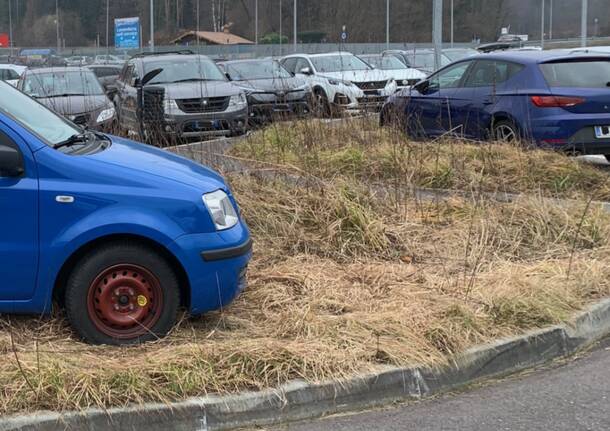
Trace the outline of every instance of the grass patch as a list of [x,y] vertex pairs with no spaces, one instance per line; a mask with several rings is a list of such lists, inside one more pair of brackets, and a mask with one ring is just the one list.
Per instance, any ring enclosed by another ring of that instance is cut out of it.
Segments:
[[610,185],[607,172],[556,152],[521,148],[515,145],[480,143],[468,143],[451,140],[424,143],[408,141],[401,133],[391,129],[380,129],[372,119],[329,124],[312,121],[275,125],[268,129],[257,132],[233,149],[232,155],[248,160],[282,165],[286,170],[294,169],[320,178],[331,179],[342,177],[368,182],[390,182],[406,187],[416,187],[516,193],[524,192],[541,194],[548,197],[579,198],[593,194],[593,199],[610,200]]

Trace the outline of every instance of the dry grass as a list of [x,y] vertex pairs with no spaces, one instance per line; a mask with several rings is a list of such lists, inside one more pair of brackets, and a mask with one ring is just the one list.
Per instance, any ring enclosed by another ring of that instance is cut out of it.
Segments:
[[89,347],[75,340],[60,316],[39,321],[15,317],[0,320],[0,415],[36,409],[66,410],[95,406],[105,407],[152,401],[170,401],[198,395],[272,387],[298,377],[312,381],[360,374],[383,365],[440,364],[451,354],[479,343],[565,320],[583,305],[610,293],[609,254],[610,216],[593,206],[586,213],[584,203],[561,208],[536,198],[525,198],[510,204],[454,199],[443,202],[418,202],[408,197],[399,201],[380,199],[346,178],[306,187],[235,175],[231,181],[257,243],[250,273],[250,288],[227,309],[198,318],[185,319],[166,340],[136,348]]
[[280,166],[285,170],[331,179],[341,176],[367,182],[388,181],[406,187],[416,187],[516,193],[525,192],[554,197],[572,198],[592,197],[599,200],[610,200],[610,183],[606,172],[559,153],[521,148],[516,145],[463,142],[448,139],[425,143],[408,141],[398,130],[378,128],[374,119],[359,120],[331,124],[309,121],[290,124],[279,124],[254,134],[235,148],[231,153],[239,158],[273,164],[261,167]]

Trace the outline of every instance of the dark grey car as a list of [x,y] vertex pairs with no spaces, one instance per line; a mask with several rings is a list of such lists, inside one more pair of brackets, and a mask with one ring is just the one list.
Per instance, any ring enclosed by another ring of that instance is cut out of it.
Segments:
[[95,64],[95,65],[86,66],[92,70],[102,85],[106,93],[111,100],[113,99],[116,92],[116,82],[118,79],[122,69],[122,65],[108,64]]
[[310,113],[312,96],[311,88],[303,79],[295,77],[280,65],[277,61],[270,59],[258,59],[254,60],[243,60],[223,62],[219,64],[230,80],[245,91],[248,99],[250,122],[256,124],[264,124],[276,118],[282,118],[290,116],[302,116]]
[[116,120],[116,114],[114,106],[105,94],[101,85],[92,71],[86,68],[74,67],[28,69],[21,77],[16,87],[69,120],[79,125],[92,129],[106,131],[111,131]]
[[144,104],[142,116],[145,120],[143,132],[148,140],[155,140],[153,135],[159,138],[156,143],[165,145],[174,140],[193,140],[216,136],[234,136],[246,133],[248,108],[244,91],[230,83],[217,65],[205,56],[192,54],[170,53],[172,54],[139,55],[129,60],[125,65],[117,82],[117,91],[114,102],[118,109],[120,126],[129,132],[138,133],[139,129],[138,110],[138,89],[145,75],[154,70],[161,72],[142,87],[144,94]]

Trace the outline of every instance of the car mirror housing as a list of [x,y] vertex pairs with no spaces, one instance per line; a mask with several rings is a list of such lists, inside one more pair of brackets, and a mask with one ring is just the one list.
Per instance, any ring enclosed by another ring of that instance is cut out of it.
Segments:
[[428,91],[430,87],[430,81],[426,80],[424,80],[417,84],[416,84],[415,88],[418,92],[422,94],[426,94]]
[[300,70],[300,72],[301,74],[306,75],[311,75],[313,74],[311,68],[309,67],[305,67]]
[[162,72],[163,72],[163,68],[159,68],[150,71],[144,75],[144,76],[141,80],[137,79],[136,82],[135,86],[138,87],[142,87],[146,85]]

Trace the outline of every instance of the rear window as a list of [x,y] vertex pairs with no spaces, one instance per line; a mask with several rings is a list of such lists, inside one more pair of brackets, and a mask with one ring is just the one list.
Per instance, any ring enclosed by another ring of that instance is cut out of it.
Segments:
[[550,87],[569,87],[592,88],[608,88],[610,83],[610,61],[600,60],[595,61],[575,61],[552,63],[541,64],[540,68],[547,82]]

